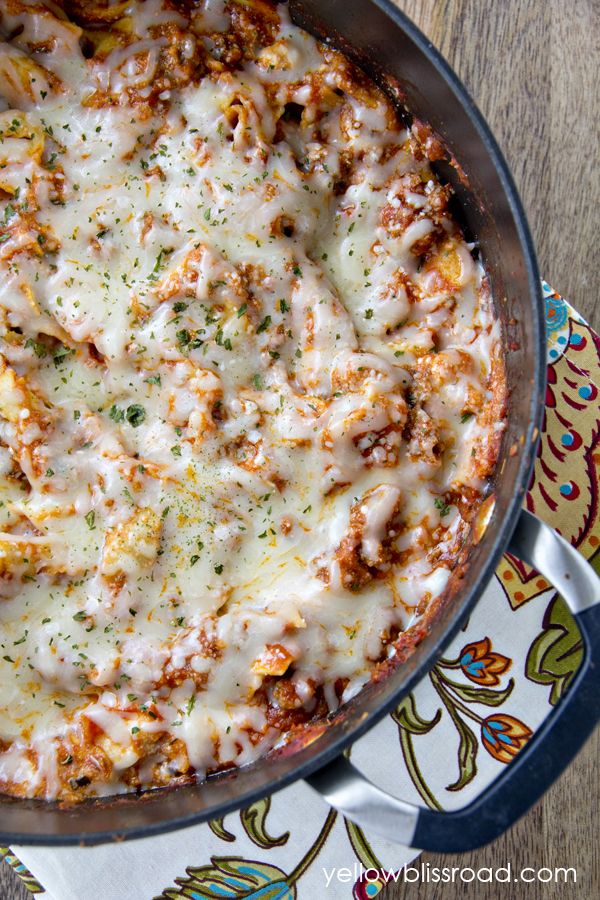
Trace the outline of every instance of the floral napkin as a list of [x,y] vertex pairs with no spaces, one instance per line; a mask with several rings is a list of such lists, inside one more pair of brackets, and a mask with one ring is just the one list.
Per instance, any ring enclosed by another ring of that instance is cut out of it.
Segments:
[[[506,554],[470,619],[437,664],[393,714],[352,747],[352,760],[380,786],[400,797],[437,809],[455,809],[471,801],[520,750],[567,688],[583,657],[580,636],[563,601],[534,570]],[[373,897],[418,852],[370,836],[326,806],[307,786],[300,782],[267,799],[217,821],[157,837],[94,848],[16,848],[0,851],[31,891],[59,900],[155,900],[159,898],[287,900],[327,896],[360,900]],[[600,539],[600,515],[597,508],[600,457],[599,434],[600,339],[574,310],[544,282],[548,344],[548,382],[545,416],[534,478],[526,502],[528,508],[552,524],[589,559],[595,556]]]

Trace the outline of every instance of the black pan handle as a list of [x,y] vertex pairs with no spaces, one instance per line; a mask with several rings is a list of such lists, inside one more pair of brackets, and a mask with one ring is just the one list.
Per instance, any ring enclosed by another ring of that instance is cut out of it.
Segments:
[[334,807],[350,819],[374,833],[407,846],[439,852],[463,852],[483,845],[495,839],[509,827],[541,797],[580,749],[600,719],[600,580],[592,568],[574,548],[551,528],[529,512],[522,510],[507,550],[543,574],[563,596],[578,625],[585,648],[585,657],[565,695],[528,742],[506,769],[482,794],[466,807],[452,812],[441,812],[427,809],[404,802],[381,790],[359,772],[347,758],[340,756],[308,778],[308,783]]

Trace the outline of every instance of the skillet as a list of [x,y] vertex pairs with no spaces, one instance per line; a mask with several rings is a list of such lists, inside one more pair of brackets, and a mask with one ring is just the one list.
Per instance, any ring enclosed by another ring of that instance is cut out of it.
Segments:
[[[244,768],[212,776],[203,783],[91,801],[69,807],[56,803],[0,797],[0,842],[49,845],[90,844],[155,834],[223,816],[303,778],[331,804],[355,822],[402,844],[436,851],[459,852],[484,844],[499,835],[536,801],[571,760],[600,719],[600,584],[592,569],[572,547],[522,506],[532,471],[542,419],[545,388],[545,341],[543,300],[531,236],[511,175],[491,132],[458,78],[419,30],[387,0],[289,0],[293,21],[350,56],[395,99],[405,120],[426,123],[444,147],[446,158],[436,163],[439,176],[453,184],[465,232],[478,242],[503,327],[509,400],[507,430],[498,461],[493,510],[447,600],[430,619],[426,629],[402,665],[368,686],[329,720],[281,750]],[[362,776],[343,754],[348,747],[395,707],[429,669],[465,621],[494,572],[502,553],[508,551],[540,571],[564,597],[580,628],[587,653],[565,696],[503,774],[469,806],[451,813],[420,809],[386,794]]]

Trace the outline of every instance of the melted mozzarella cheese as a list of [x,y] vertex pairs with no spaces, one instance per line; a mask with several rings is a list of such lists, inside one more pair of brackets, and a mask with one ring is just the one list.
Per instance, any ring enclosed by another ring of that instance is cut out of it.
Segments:
[[[160,0],[131,1],[117,30],[86,60],[78,50],[82,28],[15,0],[0,16],[2,32],[18,36],[0,47],[0,69],[10,81],[0,119],[5,229],[1,237],[0,506],[0,786],[17,794],[70,797],[145,787],[257,758],[281,740],[286,711],[323,712],[350,698],[368,681],[377,662],[394,654],[394,636],[415,622],[445,589],[459,548],[469,532],[468,509],[483,494],[500,432],[500,340],[482,273],[444,206],[433,175],[385,97],[356,77],[349,64],[290,23],[284,10],[272,11],[260,41],[239,25],[240,3],[206,0],[191,14]],[[224,46],[245,48],[232,65],[224,64]],[[90,747],[103,763],[89,768]]]

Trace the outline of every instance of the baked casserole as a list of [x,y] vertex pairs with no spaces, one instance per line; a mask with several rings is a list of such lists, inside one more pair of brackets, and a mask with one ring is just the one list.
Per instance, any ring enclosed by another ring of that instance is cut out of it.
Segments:
[[398,660],[403,640],[443,595],[487,493],[504,427],[505,387],[501,336],[482,262],[455,220],[451,191],[434,172],[441,147],[418,122],[407,128],[392,101],[343,55],[291,24],[285,7],[261,0],[0,0],[0,680],[0,790],[9,794],[69,801],[190,781],[262,756],[335,710]]

